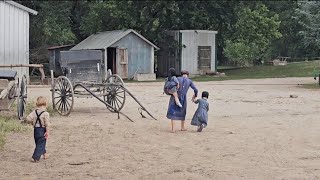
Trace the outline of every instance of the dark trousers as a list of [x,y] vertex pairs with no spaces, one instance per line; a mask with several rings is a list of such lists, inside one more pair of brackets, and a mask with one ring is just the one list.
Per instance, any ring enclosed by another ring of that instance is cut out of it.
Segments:
[[46,129],[42,127],[35,127],[34,130],[34,138],[36,146],[32,157],[35,160],[39,160],[41,156],[42,155],[46,153],[46,148],[45,150],[46,144],[46,140],[44,135],[46,131]]

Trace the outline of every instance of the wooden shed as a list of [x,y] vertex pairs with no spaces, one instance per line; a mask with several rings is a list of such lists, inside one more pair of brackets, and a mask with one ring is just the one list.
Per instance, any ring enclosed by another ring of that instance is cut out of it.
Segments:
[[[4,65],[13,64],[29,64],[29,14],[37,15],[37,11],[35,11],[13,1],[0,1],[0,64]],[[19,68],[11,68],[16,70],[19,77],[25,74],[29,80],[29,70],[27,67]]]
[[49,60],[50,70],[53,70],[54,74],[55,77],[59,76],[63,75],[63,74],[60,63],[61,51],[67,51],[71,49],[71,48],[75,46],[74,44],[71,44],[67,45],[54,46],[47,48],[49,52]]
[[169,37],[168,41],[174,41],[177,45],[175,48],[169,47],[167,42],[165,45],[160,45],[161,50],[159,52],[157,58],[157,74],[160,76],[167,76],[168,70],[170,67],[175,68],[178,73],[182,70],[188,70],[191,75],[200,75],[213,72],[216,72],[217,61],[216,56],[216,37],[217,31],[201,30],[176,30],[174,31],[169,31],[168,33]]
[[126,78],[130,79],[134,78],[138,80],[151,80],[155,79],[154,66],[154,51],[159,49],[159,48],[134,30],[130,29],[128,30],[121,30],[101,32],[90,36],[78,44],[74,47],[70,49],[70,51],[93,50],[98,50],[102,51],[103,59],[107,60],[105,66],[106,69],[111,69],[113,73],[119,74],[122,78],[126,79]]

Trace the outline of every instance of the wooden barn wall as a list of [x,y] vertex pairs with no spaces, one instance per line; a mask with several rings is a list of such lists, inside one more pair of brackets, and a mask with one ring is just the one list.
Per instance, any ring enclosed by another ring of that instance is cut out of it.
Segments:
[[153,46],[152,46],[143,40],[139,37],[132,33],[131,33],[126,36],[109,47],[111,47],[126,48],[128,53],[128,78],[132,78],[133,77],[135,73],[139,73],[148,74],[154,73],[154,55]]
[[[0,0],[0,64],[29,64],[29,13],[16,7],[6,3]],[[29,69],[20,67],[18,68],[11,68],[17,70],[19,78],[23,75],[27,75],[28,80],[29,78]]]
[[199,74],[198,67],[198,46],[211,46],[211,71],[214,72],[216,71],[215,66],[215,52],[216,54],[215,47],[215,34],[213,33],[207,33],[201,32],[197,33],[193,31],[189,32],[182,32],[182,37],[181,41],[182,45],[185,45],[185,47],[182,47],[181,57],[182,57],[181,65],[181,69],[186,70],[188,70],[190,74]]

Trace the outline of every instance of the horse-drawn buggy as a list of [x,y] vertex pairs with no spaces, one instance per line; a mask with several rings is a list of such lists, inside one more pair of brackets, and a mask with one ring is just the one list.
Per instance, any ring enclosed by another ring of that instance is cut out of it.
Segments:
[[23,119],[25,109],[27,94],[27,79],[25,75],[21,77],[17,78],[17,72],[12,70],[0,70],[0,111],[9,110],[12,106],[15,100],[17,100],[17,115],[20,120]]
[[[107,70],[107,63],[103,55],[102,51],[96,50],[82,50],[80,51],[62,51],[61,53],[59,62],[49,62],[55,66],[51,72],[52,81],[51,84],[52,100],[53,108],[61,115],[66,116],[70,114],[74,105],[75,97],[93,97],[105,104],[107,109],[115,113],[122,114],[132,121],[128,116],[119,111],[124,107],[126,98],[129,94],[138,104],[140,113],[143,118],[142,111],[144,111],[150,115],[154,119],[155,119],[146,109],[131,93],[125,86],[121,77],[116,74],[112,74],[111,70]],[[63,75],[54,79],[54,69],[61,68]]]

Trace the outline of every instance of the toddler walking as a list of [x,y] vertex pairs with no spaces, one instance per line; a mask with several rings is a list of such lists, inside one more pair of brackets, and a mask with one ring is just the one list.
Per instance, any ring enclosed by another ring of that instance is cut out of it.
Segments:
[[177,91],[178,91],[179,87],[179,82],[176,76],[176,72],[174,68],[170,68],[169,70],[169,74],[164,87],[164,92],[169,95],[173,95],[175,100],[176,105],[182,108],[182,104],[180,103]]
[[40,96],[37,98],[36,105],[36,109],[30,113],[26,119],[26,122],[32,124],[34,128],[34,135],[35,145],[36,145],[32,158],[33,162],[37,162],[41,159],[40,158],[42,154],[44,158],[45,159],[49,158],[46,152],[46,142],[49,135],[49,128],[48,128],[50,124],[49,121],[49,114],[46,110],[47,106],[47,99],[44,97]]
[[208,118],[208,116],[209,104],[207,100],[208,100],[209,93],[207,91],[203,91],[202,93],[202,97],[203,98],[192,101],[196,104],[198,104],[198,107],[192,119],[191,124],[191,125],[198,126],[198,127],[197,131],[199,132],[203,131],[201,130],[207,126]]

